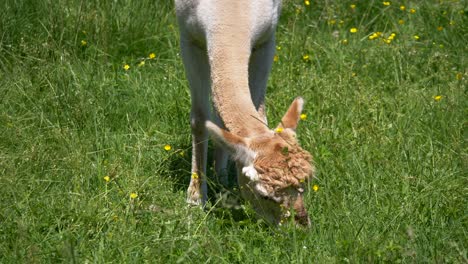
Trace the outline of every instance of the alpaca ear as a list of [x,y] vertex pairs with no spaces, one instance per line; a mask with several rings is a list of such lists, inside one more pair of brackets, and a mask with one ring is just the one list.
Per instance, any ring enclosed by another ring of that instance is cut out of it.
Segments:
[[277,127],[277,131],[279,129],[284,129],[288,128],[293,130],[295,131],[296,129],[303,109],[304,101],[302,97],[297,97],[292,103],[287,111],[282,118],[280,123]]
[[206,121],[205,125],[209,132],[216,142],[224,146],[230,151],[235,154],[243,154],[238,152],[243,152],[247,150],[248,146],[247,139],[236,135],[226,130],[219,127],[211,121]]

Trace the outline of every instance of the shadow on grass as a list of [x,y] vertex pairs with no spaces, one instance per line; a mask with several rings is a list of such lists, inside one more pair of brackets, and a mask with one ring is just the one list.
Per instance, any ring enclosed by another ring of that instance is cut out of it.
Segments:
[[[235,162],[229,161],[228,165],[228,176],[229,181],[227,186],[221,184],[213,168],[214,161],[213,156],[213,146],[210,144],[208,152],[207,163],[207,174],[208,196],[208,201],[205,210],[210,211],[215,215],[218,221],[228,225],[233,221],[239,223],[250,222],[251,218],[241,205],[243,204],[243,200],[240,196],[238,189]],[[170,171],[175,172],[171,178],[173,182],[173,192],[177,193],[182,192],[185,194],[190,182],[191,162],[192,153],[191,150],[191,145],[179,146],[185,150],[182,154],[174,155],[171,156],[168,161]]]

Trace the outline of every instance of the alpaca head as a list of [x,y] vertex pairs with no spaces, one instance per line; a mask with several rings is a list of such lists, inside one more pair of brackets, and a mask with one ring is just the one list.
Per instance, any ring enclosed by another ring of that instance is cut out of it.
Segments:
[[303,103],[302,98],[297,98],[292,104],[276,129],[246,137],[241,137],[218,127],[211,122],[207,122],[207,127],[217,142],[229,149],[238,167],[238,178],[242,196],[251,203],[257,213],[268,222],[274,224],[279,224],[294,214],[295,222],[302,226],[310,226],[310,221],[303,200],[304,188],[308,179],[315,173],[311,155],[300,147],[297,141],[295,131],[301,114]]

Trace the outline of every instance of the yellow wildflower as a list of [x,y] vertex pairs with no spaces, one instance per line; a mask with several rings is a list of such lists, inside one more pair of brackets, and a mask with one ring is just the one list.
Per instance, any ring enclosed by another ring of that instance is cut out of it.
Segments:
[[300,115],[300,119],[302,120],[306,120],[307,116],[307,115],[303,113],[303,114]]
[[280,61],[279,60],[279,56],[278,55],[274,55],[273,61],[276,62]]
[[131,193],[130,194],[130,198],[133,199],[137,198],[138,196],[138,194],[133,192]]
[[341,42],[342,44],[347,45],[348,44],[348,40],[347,39],[343,39]]
[[304,3],[307,7],[308,6],[310,5],[310,1],[306,0],[304,2]]
[[438,26],[437,29],[438,31],[442,31],[443,29],[443,27],[442,26]]
[[459,71],[456,75],[456,79],[458,80],[462,80],[463,76],[464,75],[460,72]]
[[84,46],[82,47],[87,46],[87,41],[85,40],[81,40],[81,46]]
[[401,4],[400,9],[402,11],[406,10],[406,8],[403,4],[402,6]]
[[371,40],[373,40],[379,37],[380,36],[376,33],[374,33],[370,35],[369,38]]
[[416,40],[419,40],[421,38],[417,35],[415,35],[412,37]]
[[329,23],[327,24],[332,25],[336,24],[336,20],[332,19],[327,22]]
[[110,180],[110,177],[106,175],[106,176],[103,177],[103,179],[107,182],[111,181]]
[[309,55],[308,54],[304,54],[306,55],[303,55],[302,59],[305,61],[309,61],[310,59]]
[[277,127],[275,130],[276,133],[279,133],[283,132],[284,129],[281,127]]
[[441,100],[442,98],[442,96],[440,95],[435,96],[433,97],[436,102],[437,100],[437,102]]
[[193,179],[198,179],[199,177],[197,173],[196,172],[192,172],[191,177]]
[[416,13],[416,11],[413,7],[412,9],[411,7],[410,12],[412,14]]
[[351,33],[355,33],[359,31],[358,30],[357,28],[351,28],[350,31]]
[[279,50],[277,51],[281,50],[282,47],[280,46],[276,46],[276,50]]
[[397,22],[401,25],[404,24],[404,20],[401,19]]
[[123,67],[124,70],[127,71],[131,68],[130,67],[128,64],[125,64]]
[[392,4],[388,1],[384,1],[383,4],[385,6],[389,6]]
[[164,149],[167,151],[169,151],[173,148],[171,146],[167,144],[167,145],[164,146]]
[[142,61],[137,65],[140,67],[145,65],[145,61],[144,60]]
[[352,4],[350,5],[351,9],[355,9],[356,8],[356,4]]
[[150,59],[154,59],[156,57],[155,53],[150,53],[149,56]]
[[319,190],[319,186],[317,185],[313,185],[312,189],[313,189],[314,192],[317,192]]

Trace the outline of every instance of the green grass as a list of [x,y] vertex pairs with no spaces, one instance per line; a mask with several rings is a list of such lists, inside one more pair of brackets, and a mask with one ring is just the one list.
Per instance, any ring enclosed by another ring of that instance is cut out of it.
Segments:
[[[312,1],[309,7],[301,1],[285,1],[277,35],[278,51],[268,87],[267,104],[270,123],[275,125],[294,97],[300,95],[305,97],[307,120],[301,123],[298,133],[302,145],[314,155],[318,176],[309,185],[319,185],[319,190],[307,192],[306,203],[313,221],[313,229],[302,230],[288,224],[279,228],[269,228],[256,220],[248,204],[235,211],[212,205],[205,211],[185,205],[185,193],[190,176],[190,137],[189,120],[190,98],[178,47],[178,35],[172,1],[148,1],[8,0],[0,2],[0,263],[92,262],[137,263],[275,263],[408,262],[467,263],[467,188],[466,106],[468,26],[465,1],[391,1],[391,6],[384,6],[381,1]],[[378,31],[386,38],[393,32],[396,36],[389,45],[380,39],[369,40],[368,36]],[[211,205],[220,204],[215,193],[218,188],[213,185]],[[173,148],[169,152],[163,148],[167,143]],[[130,193],[137,193],[138,197],[131,200]],[[358,33],[349,32],[355,26]],[[107,184],[104,176],[112,178]],[[154,52],[157,58],[147,57]]]

